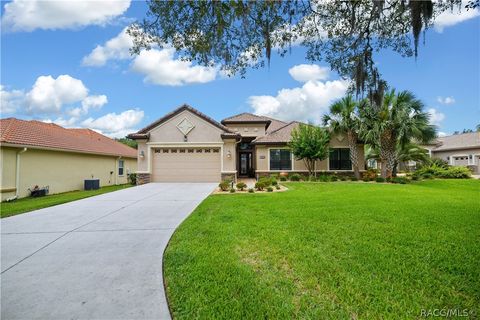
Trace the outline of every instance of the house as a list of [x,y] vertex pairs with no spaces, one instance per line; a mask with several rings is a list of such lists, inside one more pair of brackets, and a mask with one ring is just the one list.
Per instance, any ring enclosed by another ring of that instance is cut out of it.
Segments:
[[[137,183],[160,182],[218,182],[224,179],[235,179],[239,177],[257,177],[277,173],[308,173],[303,160],[296,160],[288,148],[288,143],[293,129],[299,126],[299,121],[287,122],[248,113],[244,113],[225,119],[220,123],[188,105],[184,105],[135,133],[128,137],[138,141],[138,170]],[[345,135],[335,135],[330,142],[331,151],[330,156],[327,160],[317,162],[317,172],[352,173],[347,140]],[[364,145],[358,144],[360,168],[364,168]]]
[[29,195],[28,189],[37,185],[41,187],[48,186],[50,194],[83,189],[84,185],[84,179],[100,179],[100,186],[114,185],[127,183],[129,172],[135,172],[137,168],[137,154],[136,150],[89,129],[67,129],[52,123],[46,123],[38,121],[27,121],[14,118],[0,119],[0,161],[1,165],[0,180],[1,200],[17,197],[21,198]]
[[437,138],[434,144],[423,146],[424,148],[428,150],[431,157],[443,159],[453,166],[464,166],[470,168],[474,174],[480,174],[480,132],[472,132],[470,133],[456,134]]

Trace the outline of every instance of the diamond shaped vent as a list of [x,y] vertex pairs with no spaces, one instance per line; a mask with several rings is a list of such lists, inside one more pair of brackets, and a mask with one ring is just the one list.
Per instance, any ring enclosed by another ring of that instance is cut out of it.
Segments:
[[194,127],[194,125],[186,118],[184,118],[177,126],[178,129],[186,136]]

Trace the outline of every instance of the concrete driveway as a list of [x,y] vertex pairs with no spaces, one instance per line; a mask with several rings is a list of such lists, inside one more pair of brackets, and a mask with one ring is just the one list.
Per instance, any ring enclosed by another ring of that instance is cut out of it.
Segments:
[[170,319],[162,278],[162,254],[174,230],[193,210],[198,204],[214,190],[217,184],[205,183],[177,184],[172,183],[153,183],[89,198],[8,218],[1,219],[1,319]]

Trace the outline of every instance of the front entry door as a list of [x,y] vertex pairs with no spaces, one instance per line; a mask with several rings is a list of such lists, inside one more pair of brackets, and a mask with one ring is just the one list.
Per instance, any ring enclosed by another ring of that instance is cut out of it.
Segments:
[[250,176],[252,172],[252,153],[250,152],[241,152],[239,153],[240,169],[240,175],[243,176]]

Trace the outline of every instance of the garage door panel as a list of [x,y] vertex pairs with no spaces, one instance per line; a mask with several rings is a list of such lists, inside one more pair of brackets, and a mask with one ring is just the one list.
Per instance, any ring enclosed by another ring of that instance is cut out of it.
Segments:
[[220,152],[202,152],[195,152],[172,152],[169,150],[166,152],[160,151],[153,152],[152,175],[152,182],[218,182],[221,178],[221,165]]

